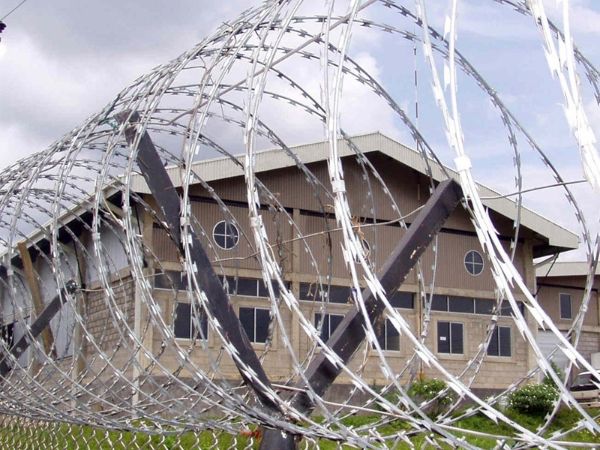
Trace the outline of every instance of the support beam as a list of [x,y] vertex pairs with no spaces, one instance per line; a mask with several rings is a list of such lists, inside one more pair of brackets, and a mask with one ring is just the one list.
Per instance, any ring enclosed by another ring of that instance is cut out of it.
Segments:
[[[232,358],[240,374],[246,385],[255,392],[262,405],[272,413],[281,413],[281,409],[267,391],[272,386],[254,350],[216,273],[197,235],[190,228],[187,238],[190,243],[189,250],[192,264],[197,268],[195,275],[196,281],[207,297],[209,310],[221,327],[224,334],[237,353],[237,358]],[[181,237],[180,214],[180,198],[168,175],[148,133],[144,132],[140,137],[137,147],[137,161],[141,172],[158,206],[171,238],[179,249],[181,255],[185,255]],[[139,112],[124,112],[115,116],[120,123],[127,122],[124,134],[129,145],[134,146],[137,134],[136,124],[140,121]],[[249,376],[248,372],[254,372],[254,377]]]
[[[397,290],[444,223],[458,205],[462,197],[462,190],[455,180],[446,180],[438,185],[433,194],[403,237],[382,268],[379,280],[386,293],[390,294]],[[330,338],[326,343],[346,365],[366,337],[363,314],[355,308],[347,313]],[[341,365],[334,365],[321,351],[310,363],[305,374],[311,388],[318,396],[323,396],[341,372]],[[296,437],[288,434],[284,435],[278,430],[266,429],[260,446],[260,450],[279,449],[287,449],[291,450],[296,448]],[[384,319],[385,306],[381,300],[372,294],[368,287],[362,293],[369,320],[373,325]],[[291,407],[304,414],[310,414],[315,406],[307,393],[307,386],[302,382],[296,386],[297,393],[291,398]]]
[[[30,291],[35,314],[39,316],[44,309],[44,305],[38,282],[35,276],[33,265],[30,254],[25,242],[19,242],[17,245],[23,265],[25,278]],[[43,330],[42,335],[42,341],[46,355],[51,355],[53,351],[53,347],[54,341],[51,329],[48,328]]]
[[[51,321],[57,314],[69,295],[75,293],[78,287],[76,282],[72,280],[67,283],[65,288],[51,300],[36,318],[29,328],[29,332],[24,334],[13,346],[10,350],[10,354],[16,359],[25,353],[35,339],[46,330],[48,329]],[[7,355],[0,360],[0,378],[4,378],[12,369]]]
[[[73,379],[78,380],[81,375],[86,371],[86,351],[84,326],[81,322],[77,321],[75,325],[73,336],[73,350],[76,361],[73,368]],[[75,250],[79,275],[79,282],[82,290],[77,294],[75,308],[78,315],[85,319],[87,316],[87,296],[85,291],[87,276],[87,261],[84,253],[77,250],[77,244],[73,244]]]

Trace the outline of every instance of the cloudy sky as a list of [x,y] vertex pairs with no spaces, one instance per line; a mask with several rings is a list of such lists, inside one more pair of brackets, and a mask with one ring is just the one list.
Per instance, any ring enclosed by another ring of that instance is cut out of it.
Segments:
[[[257,3],[251,0],[180,0],[172,2],[147,0],[88,2],[28,0],[5,21],[7,26],[0,43],[0,168],[30,154],[42,150],[110,102],[120,90],[142,74],[189,49],[226,20],[233,19],[244,9]],[[566,126],[561,107],[562,98],[557,82],[550,77],[544,58],[540,39],[531,19],[515,13],[508,7],[489,0],[463,0],[459,15],[459,47],[563,172],[566,179],[574,180],[583,178],[575,143]],[[419,98],[421,113],[420,124],[432,145],[443,154],[447,147],[438,113],[429,88],[430,79],[422,55],[412,61],[410,43],[403,50],[385,34],[360,29],[354,34],[352,56],[394,94],[401,106],[411,112],[415,94]],[[479,178],[505,192],[514,190],[511,154],[501,122],[486,98],[480,94],[476,85],[465,78],[460,84],[466,147],[471,152]],[[358,84],[351,81],[345,84],[346,101],[343,122],[352,132],[382,131],[411,145],[409,134],[392,111],[376,101],[369,101]],[[576,43],[597,67],[600,63],[600,2],[593,0],[574,0],[572,4],[572,22]],[[528,204],[567,227],[576,228],[576,223],[571,214],[559,214],[555,195],[546,191],[527,195]],[[545,169],[534,156],[522,155],[527,188],[551,181]],[[441,29],[449,2],[427,1],[431,23]],[[591,222],[597,222],[597,202],[587,187],[576,187]],[[401,26],[401,20],[380,6],[369,11],[365,17]],[[596,134],[600,137],[600,111],[586,87],[588,109]],[[297,76],[313,86],[318,97],[319,80],[309,80],[312,72],[298,68]],[[0,18],[20,1],[0,0]],[[414,94],[411,77],[416,63],[420,77],[420,89]],[[547,4],[551,15],[555,18],[559,1],[549,0]],[[406,1],[407,7],[413,8],[414,1]],[[304,131],[297,138],[308,136]],[[324,3],[312,0],[315,5]]]

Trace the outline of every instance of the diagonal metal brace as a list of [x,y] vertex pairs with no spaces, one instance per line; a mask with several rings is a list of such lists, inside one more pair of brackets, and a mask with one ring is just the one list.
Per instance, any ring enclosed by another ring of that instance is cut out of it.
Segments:
[[[237,352],[237,358],[232,358],[245,384],[255,392],[262,405],[272,412],[281,413],[280,407],[267,392],[272,386],[265,372],[217,275],[197,235],[190,229],[190,243],[189,250],[192,263],[197,267],[195,278],[198,284],[207,297],[209,310],[222,328],[226,337]],[[140,170],[165,220],[171,238],[179,249],[181,255],[185,254],[181,237],[180,214],[180,198],[164,166],[148,133],[144,131],[139,138],[137,160]],[[129,145],[133,147],[137,134],[136,124],[141,123],[138,111],[126,112],[115,115],[120,124],[126,122],[125,137]],[[249,371],[253,372],[258,382],[249,375]]]
[[[447,180],[440,183],[430,198],[402,238],[382,268],[379,280],[386,293],[391,294],[398,289],[444,223],[456,208],[463,196],[461,186],[455,180]],[[327,342],[327,346],[335,352],[345,366],[366,337],[364,315],[356,308],[347,313]],[[335,365],[322,352],[313,358],[306,371],[306,378],[311,388],[317,395],[323,396],[341,372],[341,365]],[[260,450],[279,449],[287,449],[291,450],[296,448],[295,435],[283,434],[280,430],[266,429],[260,446]],[[362,293],[369,320],[373,325],[384,319],[385,305],[367,287]],[[296,386],[297,393],[293,395],[290,402],[292,407],[302,414],[310,414],[315,406],[307,392],[307,386],[302,382]]]
[[[16,360],[27,351],[31,344],[49,325],[51,321],[56,315],[66,301],[69,294],[73,294],[78,288],[75,281],[71,280],[66,283],[65,288],[48,303],[30,327],[29,332],[24,334],[10,349],[10,353]],[[4,378],[13,368],[9,362],[8,356],[4,356],[0,362],[0,378]]]

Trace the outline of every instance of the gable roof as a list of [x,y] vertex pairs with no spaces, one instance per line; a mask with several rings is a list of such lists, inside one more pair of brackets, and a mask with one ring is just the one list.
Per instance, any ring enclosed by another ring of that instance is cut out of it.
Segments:
[[[538,249],[534,257],[542,256],[558,252],[575,249],[579,246],[579,239],[576,234],[522,205],[521,210],[521,225],[535,232],[548,241],[544,250]],[[380,152],[398,162],[405,165],[426,176],[426,165],[421,155],[414,150],[378,132],[366,134],[350,137],[354,144],[365,154]],[[207,182],[243,176],[243,169],[226,156],[194,162],[192,169],[200,178]],[[281,149],[272,149],[255,153],[255,172],[262,172],[296,166],[295,162]],[[291,149],[304,164],[327,160],[329,150],[328,142],[323,141],[291,147]],[[517,204],[508,198],[501,198],[487,198],[481,201],[486,207],[512,220],[517,219]],[[133,191],[141,193],[151,193],[142,175],[134,175],[131,179],[131,187]],[[174,185],[178,188],[182,184],[180,167],[169,167],[167,171]],[[435,181],[442,181],[447,177],[439,165],[430,159],[432,174]],[[339,151],[340,157],[356,155],[345,140],[340,140]],[[478,183],[479,190],[481,197],[500,197],[498,192]],[[450,168],[445,167],[446,172],[453,178],[458,180],[458,173]]]

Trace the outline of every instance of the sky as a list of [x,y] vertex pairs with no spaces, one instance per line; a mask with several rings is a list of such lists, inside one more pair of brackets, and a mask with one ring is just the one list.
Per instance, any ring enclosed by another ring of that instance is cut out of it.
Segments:
[[[88,2],[28,0],[5,20],[7,27],[0,37],[0,169],[32,153],[41,151],[110,102],[115,95],[139,76],[189,49],[224,22],[234,18],[243,10],[257,3],[251,0],[203,1],[179,0],[172,2],[144,0]],[[566,125],[562,109],[562,96],[545,63],[540,37],[531,20],[492,0],[464,0],[460,2],[458,47],[546,152],[568,180],[582,179],[576,144]],[[369,29],[357,28],[353,35],[351,56],[380,81],[407,111],[413,112],[415,99],[419,102],[419,123],[428,141],[448,163],[452,162],[430,86],[430,77],[420,49],[415,60],[412,56],[412,44]],[[514,171],[511,152],[501,121],[489,101],[470,78],[461,75],[459,92],[466,147],[471,154],[477,179],[505,193],[514,191]],[[352,134],[379,130],[412,146],[410,134],[387,104],[350,79],[344,86],[343,124]],[[600,66],[600,2],[593,0],[571,0],[573,32],[577,45],[596,66]],[[577,231],[578,225],[572,213],[565,213],[561,194],[547,189],[527,195],[526,204],[562,225]],[[533,152],[524,152],[522,159],[525,188],[551,183],[547,170]],[[586,186],[576,186],[575,190],[592,226],[597,229],[597,197]],[[382,6],[368,9],[364,17],[417,31],[411,24]],[[431,23],[442,30],[449,1],[426,1]],[[583,82],[587,109],[596,135],[600,137],[600,110],[593,100],[588,87]],[[319,95],[319,81],[308,67],[294,67],[296,76]],[[280,127],[295,144],[314,135],[288,122]],[[17,4],[20,0],[0,0],[0,18]],[[556,18],[560,2],[552,0],[546,2],[550,16]],[[415,66],[419,77],[418,91],[412,86]],[[324,3],[313,0],[305,2],[307,9]],[[412,8],[414,1],[400,2]]]

